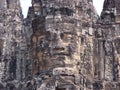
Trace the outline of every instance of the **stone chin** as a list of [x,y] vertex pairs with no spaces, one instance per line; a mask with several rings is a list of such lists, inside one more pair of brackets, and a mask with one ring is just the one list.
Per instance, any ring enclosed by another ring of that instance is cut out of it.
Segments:
[[57,67],[59,68],[54,68],[53,71],[53,75],[63,75],[70,76],[74,75],[78,73],[77,70],[73,69],[75,68],[65,67]]
[[59,76],[55,76],[53,77],[52,77],[48,79],[45,80],[37,90],[80,90],[78,89],[79,87],[74,84],[75,83],[70,80],[66,80],[62,78]]

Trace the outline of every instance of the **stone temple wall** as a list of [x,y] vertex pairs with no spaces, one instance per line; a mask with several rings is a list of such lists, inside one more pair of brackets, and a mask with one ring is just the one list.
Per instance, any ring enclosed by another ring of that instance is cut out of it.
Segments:
[[119,13],[119,0],[105,0],[102,12],[100,18],[97,14],[93,6],[92,0],[32,0],[32,5],[28,11],[28,15],[26,19],[23,18],[19,0],[2,0],[0,4],[0,90],[120,90],[120,85],[119,81],[120,73],[119,68],[120,62],[119,57],[120,50],[119,46],[120,42],[119,37],[120,33],[119,30],[120,26],[119,24],[120,20]]

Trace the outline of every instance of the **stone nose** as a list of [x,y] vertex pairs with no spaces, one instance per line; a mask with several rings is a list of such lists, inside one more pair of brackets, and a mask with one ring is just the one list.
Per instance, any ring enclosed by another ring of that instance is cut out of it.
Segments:
[[61,40],[60,35],[59,33],[54,34],[57,36],[55,36],[56,40],[56,41],[60,41]]
[[61,38],[60,39],[60,34],[57,34],[55,38],[55,42],[54,49],[57,50],[64,50],[64,46]]
[[56,46],[58,47],[62,47],[63,45],[62,39],[61,38],[59,34],[56,36]]

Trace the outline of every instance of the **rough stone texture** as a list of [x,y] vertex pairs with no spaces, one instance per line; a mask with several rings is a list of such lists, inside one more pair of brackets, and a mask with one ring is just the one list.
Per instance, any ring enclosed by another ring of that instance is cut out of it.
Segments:
[[98,17],[96,12],[93,6],[92,0],[32,0],[32,5],[29,9],[27,18],[23,19],[20,6],[19,0],[2,0],[0,3],[0,90],[120,90],[120,81],[119,83],[120,73],[119,68],[120,62],[120,35],[120,30],[119,32],[120,24],[120,10],[119,6],[120,0],[105,0],[102,13],[100,17]]
[[16,86],[19,82],[25,78],[25,63],[27,55],[26,56],[27,50],[26,41],[25,37],[24,28],[23,24],[21,11],[20,4],[19,0],[3,0],[0,6],[0,82],[2,82],[0,86],[0,90],[15,90]]
[[120,73],[119,69],[120,61],[120,52],[119,54],[120,48],[119,49],[120,43],[120,30],[119,32],[120,26],[120,19],[119,15],[120,11],[120,7],[118,6],[120,2],[119,0],[105,0],[103,8],[103,10],[99,19],[97,23],[96,22],[95,38],[94,42],[95,48],[95,56],[96,56],[94,60],[95,63],[94,64],[96,65],[95,76],[96,77],[95,84],[99,86],[100,87],[95,86],[95,90],[120,90]]
[[32,3],[32,7],[30,7],[28,17],[32,17],[31,21],[30,21],[32,24],[32,28],[33,32],[31,36],[30,55],[32,59],[32,75],[37,77],[35,79],[39,79],[39,83],[36,83],[37,85],[38,90],[82,90],[84,89],[89,90],[93,90],[93,80],[94,76],[93,55],[93,40],[94,36],[93,31],[94,31],[93,26],[92,28],[93,24],[97,19],[97,15],[92,4],[92,1],[80,0],[45,0],[47,1],[41,0],[33,0]]

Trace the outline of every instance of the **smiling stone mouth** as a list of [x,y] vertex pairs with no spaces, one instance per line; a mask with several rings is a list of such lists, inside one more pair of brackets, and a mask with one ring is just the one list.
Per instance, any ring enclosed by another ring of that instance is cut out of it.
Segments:
[[67,50],[63,47],[56,47],[54,48],[53,49],[53,55],[63,55],[68,56],[69,54],[68,50]]
[[60,55],[69,56],[69,53],[67,52],[54,52],[53,55]]
[[63,47],[54,47],[53,50],[56,51],[64,51],[66,49]]

